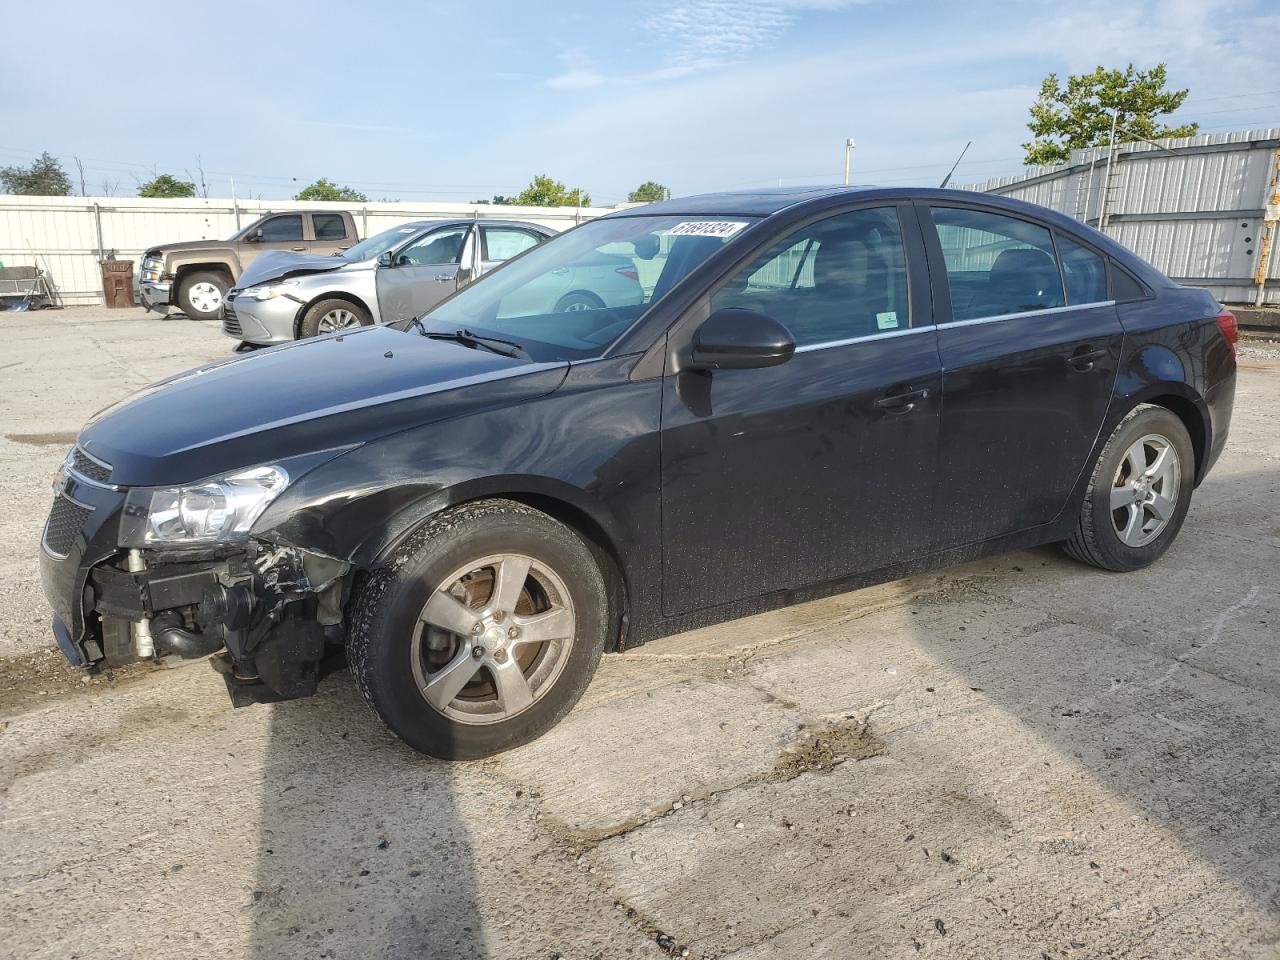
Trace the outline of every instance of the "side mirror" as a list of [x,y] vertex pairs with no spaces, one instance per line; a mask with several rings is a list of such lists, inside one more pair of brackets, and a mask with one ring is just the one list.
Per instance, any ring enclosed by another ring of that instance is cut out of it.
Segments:
[[790,359],[796,348],[794,338],[784,325],[765,315],[751,310],[736,308],[725,308],[713,312],[695,331],[692,344],[691,361],[686,368],[695,370],[763,368],[780,364]]
[[264,237],[264,232],[262,227],[257,227],[250,235],[247,239],[251,242],[262,242]]
[[377,260],[378,267],[390,267],[394,265],[393,256],[392,251],[384,251],[378,255]]

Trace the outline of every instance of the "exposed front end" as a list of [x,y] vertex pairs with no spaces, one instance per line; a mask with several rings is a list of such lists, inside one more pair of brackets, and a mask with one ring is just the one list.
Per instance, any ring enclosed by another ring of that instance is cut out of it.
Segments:
[[162,313],[167,313],[172,303],[172,282],[165,274],[164,257],[157,251],[148,251],[144,256],[139,268],[138,279],[140,301],[148,309]]
[[55,479],[55,499],[41,539],[42,584],[54,612],[53,631],[61,651],[74,666],[88,669],[173,657],[187,659],[212,656],[236,704],[294,698],[313,694],[329,641],[340,642],[347,564],[327,557],[251,538],[241,528],[252,522],[281,476],[262,469],[179,488],[122,487],[112,483],[112,466],[78,446],[71,451]]

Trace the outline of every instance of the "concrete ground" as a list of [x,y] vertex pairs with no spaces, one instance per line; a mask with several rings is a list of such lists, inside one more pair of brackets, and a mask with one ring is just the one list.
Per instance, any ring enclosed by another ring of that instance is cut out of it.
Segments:
[[184,321],[74,310],[17,319],[1,315],[0,476],[10,494],[0,508],[0,636],[9,665],[0,693],[0,957],[542,957],[693,957],[1216,958],[1280,957],[1280,519],[1280,353],[1264,346],[1244,350],[1233,438],[1170,553],[1152,569],[1120,577],[1081,567],[1052,548],[1012,554],[666,639],[605,660],[582,705],[541,741],[486,762],[446,765],[412,754],[375,723],[345,674],[333,675],[310,700],[232,711],[219,678],[205,666],[138,671],[86,684],[37,652],[48,644],[43,604],[30,571],[52,471],[82,419],[141,382],[228,349],[216,330]]

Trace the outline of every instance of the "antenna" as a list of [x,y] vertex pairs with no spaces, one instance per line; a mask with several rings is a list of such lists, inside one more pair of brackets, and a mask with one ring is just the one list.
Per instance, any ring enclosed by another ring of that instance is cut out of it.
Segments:
[[948,184],[957,167],[967,152],[972,143],[971,139],[966,144],[959,156],[939,186],[939,188],[945,188]]

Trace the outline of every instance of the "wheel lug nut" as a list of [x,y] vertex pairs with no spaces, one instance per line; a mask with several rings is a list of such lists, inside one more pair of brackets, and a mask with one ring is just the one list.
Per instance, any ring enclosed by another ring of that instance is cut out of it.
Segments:
[[506,615],[504,611],[498,609],[493,615],[493,621],[500,623],[505,619]]
[[501,649],[495,651],[493,657],[496,662],[501,663],[505,663],[507,659],[507,654],[505,650]]
[[482,622],[476,622],[471,629],[471,633],[474,635],[479,635],[484,632],[484,627]]
[[477,645],[473,648],[472,653],[473,657],[478,660],[483,658],[486,652],[485,648],[481,645]]

